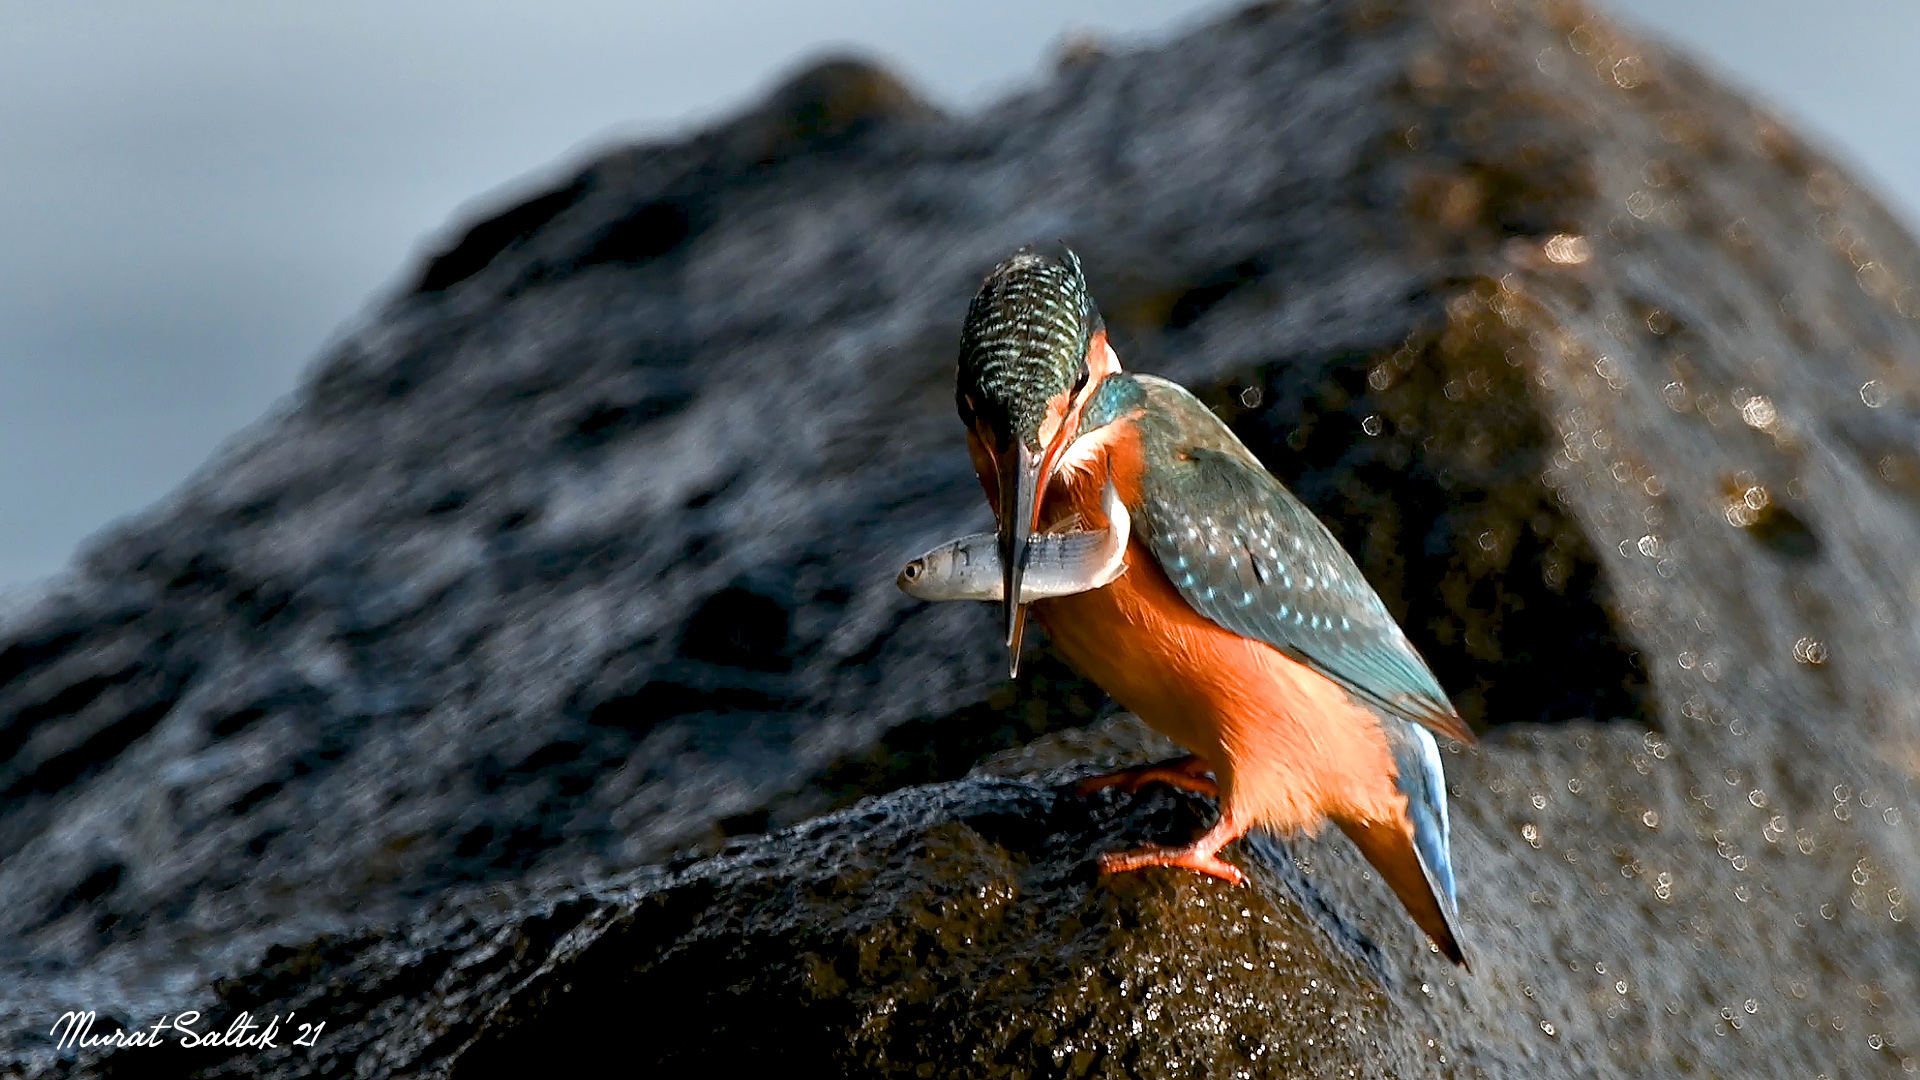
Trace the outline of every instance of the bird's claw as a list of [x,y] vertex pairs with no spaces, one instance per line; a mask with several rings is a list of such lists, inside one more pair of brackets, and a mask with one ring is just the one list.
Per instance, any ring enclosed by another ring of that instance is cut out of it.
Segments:
[[1218,799],[1218,784],[1208,773],[1208,766],[1201,758],[1191,756],[1126,769],[1086,778],[1075,784],[1074,791],[1077,796],[1086,797],[1110,787],[1117,787],[1126,792],[1133,793],[1150,783],[1163,783],[1178,789]]
[[1247,878],[1243,871],[1210,852],[1203,852],[1193,847],[1177,848],[1150,845],[1133,851],[1102,853],[1098,860],[1102,874],[1113,874],[1156,866],[1184,868],[1224,880],[1238,886],[1247,885]]

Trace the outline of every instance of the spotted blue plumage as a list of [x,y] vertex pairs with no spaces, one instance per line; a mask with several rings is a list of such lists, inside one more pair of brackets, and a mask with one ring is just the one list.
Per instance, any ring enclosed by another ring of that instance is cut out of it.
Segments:
[[1387,716],[1416,723],[1453,738],[1471,738],[1447,696],[1354,562],[1327,528],[1259,463],[1224,423],[1180,385],[1151,376],[1118,373],[1103,381],[1083,411],[1083,432],[1127,417],[1138,426],[1146,464],[1135,524],[1160,567],[1181,569],[1173,584],[1196,611],[1229,631],[1266,643],[1328,677]]

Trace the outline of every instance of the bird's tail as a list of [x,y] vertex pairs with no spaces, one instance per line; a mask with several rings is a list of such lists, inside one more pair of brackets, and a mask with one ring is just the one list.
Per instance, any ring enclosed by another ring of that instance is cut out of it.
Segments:
[[1420,726],[1383,719],[1398,772],[1396,784],[1407,799],[1407,823],[1339,821],[1341,827],[1390,886],[1414,920],[1450,960],[1471,971],[1457,932],[1457,913],[1444,780],[1438,750],[1431,735]]

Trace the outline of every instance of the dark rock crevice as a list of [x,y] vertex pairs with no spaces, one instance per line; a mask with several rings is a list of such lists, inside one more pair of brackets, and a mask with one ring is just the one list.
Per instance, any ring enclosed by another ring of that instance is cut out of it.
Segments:
[[582,176],[561,187],[538,195],[469,227],[451,247],[429,260],[414,290],[421,293],[441,292],[477,274],[509,247],[532,236],[556,217],[578,203],[589,191],[589,181]]

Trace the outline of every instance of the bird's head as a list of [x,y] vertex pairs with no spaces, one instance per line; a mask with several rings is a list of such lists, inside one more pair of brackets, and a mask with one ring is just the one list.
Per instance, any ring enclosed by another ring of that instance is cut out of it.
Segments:
[[962,333],[958,367],[957,401],[975,463],[997,514],[1004,575],[1007,637],[1016,674],[1024,609],[1018,600],[1029,538],[1038,524],[1049,479],[1078,430],[1080,409],[1102,377],[1119,368],[1076,256],[1062,245],[1056,257],[1025,247],[994,268],[972,301]]

